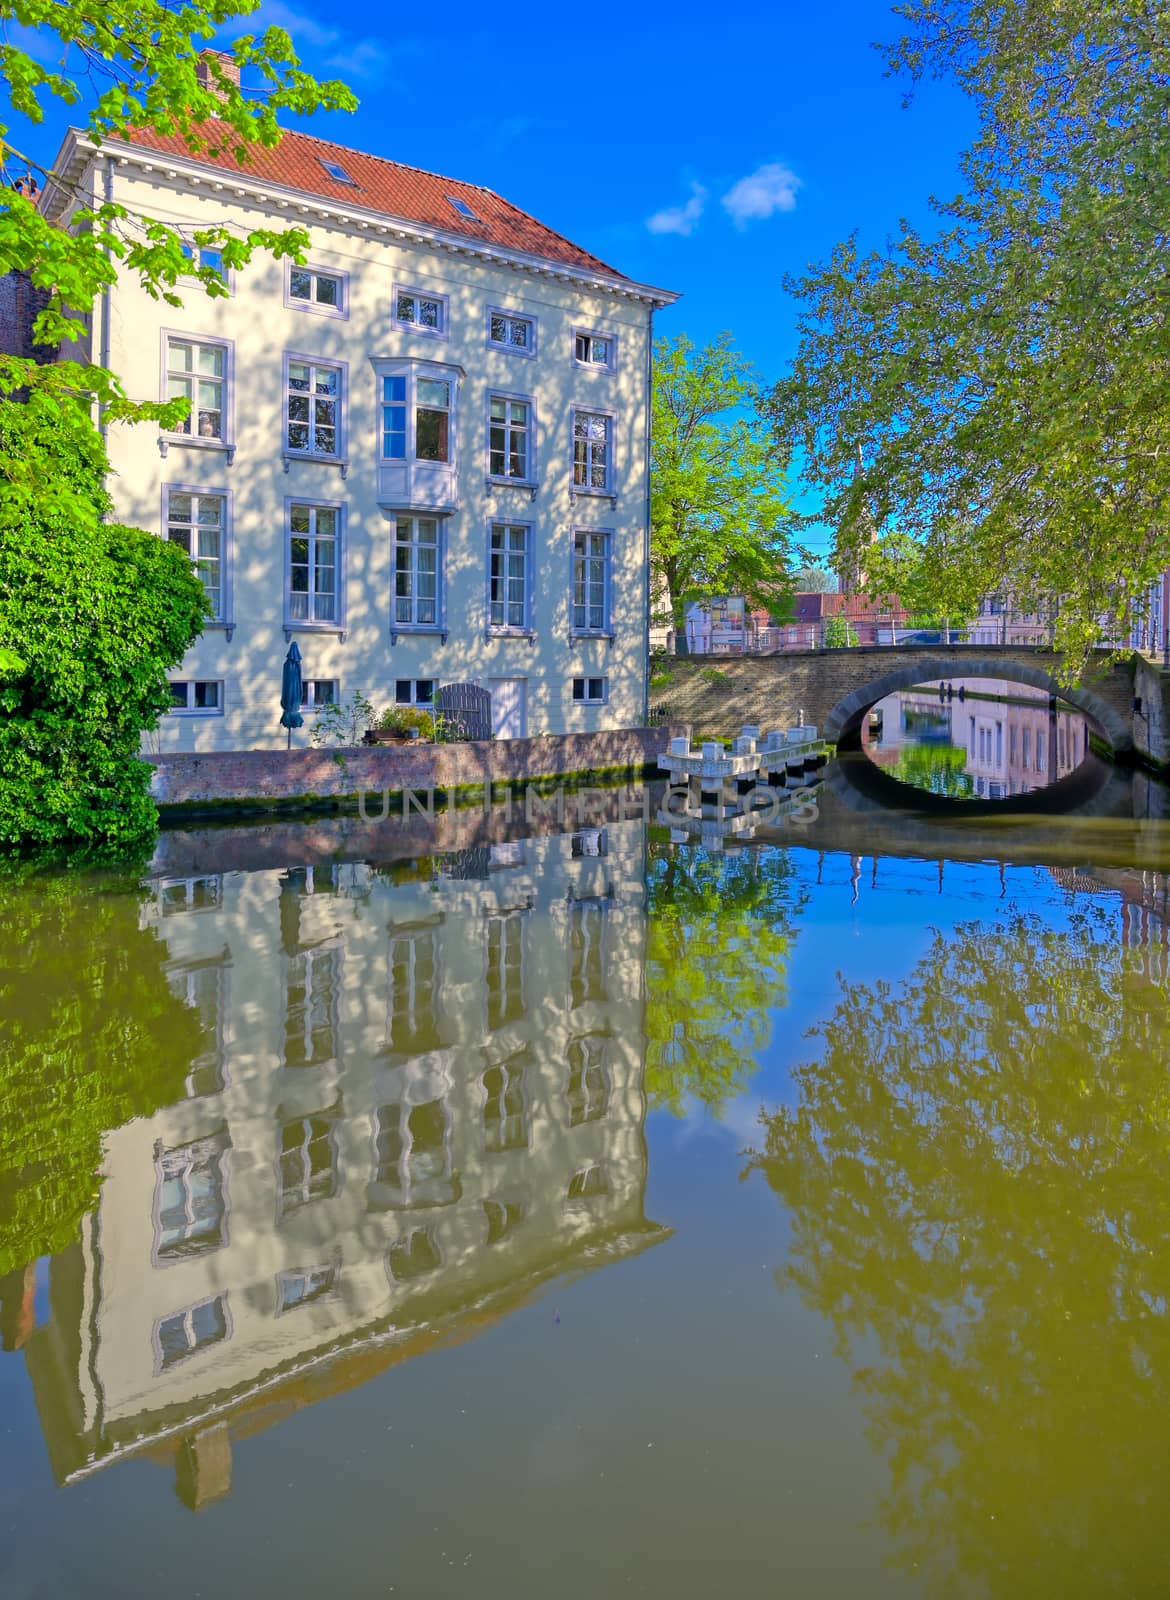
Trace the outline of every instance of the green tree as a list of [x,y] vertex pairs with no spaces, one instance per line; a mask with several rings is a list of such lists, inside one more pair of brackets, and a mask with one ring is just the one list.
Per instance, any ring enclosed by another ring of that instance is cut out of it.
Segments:
[[771,1037],[770,1011],[787,1004],[786,973],[798,909],[786,852],[752,848],[714,855],[696,847],[659,846],[651,855],[648,877],[646,1094],[650,1105],[682,1114],[689,1099],[715,1114],[746,1087],[755,1069],[755,1058]]
[[865,1401],[871,1442],[888,1464],[889,1488],[881,1513],[908,1577],[929,1594],[1092,1597],[1160,1592],[1165,1577],[1164,1508],[1170,1493],[1170,1466],[1161,1442],[1170,1423],[1170,1185],[1170,1090],[1164,1067],[1170,1008],[1162,944],[1127,948],[1114,914],[1076,915],[1059,930],[1021,913],[937,934],[908,979],[897,986],[844,984],[834,1015],[819,1029],[820,1055],[795,1070],[796,1105],[761,1116],[762,1147],[750,1159],[791,1213],[791,1247],[779,1280],[829,1321]]
[[840,527],[854,527],[865,504],[881,529],[898,528],[928,552],[933,611],[953,611],[948,589],[998,591],[1028,610],[1059,601],[1054,634],[1072,676],[1105,627],[1122,631],[1142,609],[1151,580],[1169,565],[1170,415],[1164,401],[1170,352],[1170,305],[1162,289],[1170,179],[1164,134],[1170,109],[1170,18],[1164,0],[1067,0],[1059,6],[1034,0],[910,0],[896,9],[908,32],[888,53],[891,68],[917,78],[950,73],[971,97],[979,116],[979,135],[962,160],[962,194],[934,205],[940,224],[931,237],[906,226],[890,250],[862,253],[854,239],[840,245],[827,263],[787,285],[801,302],[801,339],[791,372],[771,394],[769,408],[780,437],[800,448],[806,479],[827,495],[821,514]]
[[185,1075],[204,1044],[199,1015],[171,992],[165,975],[166,949],[154,932],[140,926],[142,894],[135,879],[87,876],[83,886],[74,874],[43,875],[8,870],[0,881],[0,1124],[0,1275],[64,1248],[77,1236],[79,1221],[97,1200],[103,1135],[135,1116],[145,1116],[185,1095]]
[[652,592],[663,598],[658,624],[674,623],[677,650],[686,653],[685,615],[688,602],[737,595],[775,611],[783,611],[791,586],[786,574],[790,558],[789,526],[791,517],[785,484],[785,468],[769,429],[757,410],[758,385],[751,365],[733,350],[729,333],[698,349],[684,336],[656,344],[653,383],[651,536]]
[[128,847],[153,830],[158,819],[149,793],[150,769],[137,758],[142,735],[172,703],[165,674],[199,635],[206,610],[204,591],[184,551],[151,534],[103,520],[111,507],[103,487],[106,462],[100,437],[80,402],[35,392],[25,404],[0,400],[0,640],[21,663],[0,674],[0,844],[54,848],[77,846]]
[[799,593],[836,593],[839,586],[836,574],[818,566],[806,564],[796,568],[791,576],[792,588]]
[[844,616],[833,616],[826,621],[824,629],[824,646],[831,648],[856,647],[860,639],[850,621]]
[[897,759],[892,765],[883,768],[889,775],[899,781],[932,794],[955,799],[973,798],[975,791],[975,779],[965,771],[969,753],[964,748],[946,744],[923,743],[908,745],[899,752]]
[[[165,0],[103,0],[99,7],[81,0],[4,0],[0,17],[38,31],[42,45],[52,43],[53,64],[7,37],[0,47],[5,98],[0,103],[0,135],[6,180],[25,168],[69,189],[69,176],[45,167],[15,145],[13,119],[39,125],[54,98],[68,106],[76,124],[95,142],[145,128],[179,138],[190,152],[227,150],[245,165],[251,147],[274,147],[280,139],[279,113],[356,108],[354,95],[339,81],[317,82],[302,70],[287,31],[277,26],[236,40],[230,62],[254,82],[254,89],[240,89],[237,72],[212,56],[209,69],[199,59],[219,27],[258,11],[261,0],[192,0],[178,7]],[[216,251],[229,269],[243,268],[258,248],[302,259],[309,240],[304,228],[238,230],[225,224],[198,229],[188,242],[173,224],[111,202],[79,205],[68,233],[50,223],[26,195],[9,189],[0,216],[0,272],[22,269],[49,298],[33,329],[37,340],[55,348],[62,340],[82,336],[98,295],[122,272],[133,274],[148,294],[171,305],[181,305],[180,289],[197,286],[213,297],[228,292],[214,264],[196,265],[185,251],[190,245]],[[158,417],[172,424],[186,414],[188,402],[131,401],[116,374],[91,364],[67,361],[46,365],[7,356],[0,360],[0,393],[24,387],[100,398],[109,419]]]

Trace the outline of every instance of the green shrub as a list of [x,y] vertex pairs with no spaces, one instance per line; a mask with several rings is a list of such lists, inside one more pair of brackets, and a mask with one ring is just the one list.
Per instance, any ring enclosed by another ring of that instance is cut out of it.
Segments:
[[434,716],[422,707],[414,705],[395,705],[386,708],[379,717],[376,724],[377,729],[381,732],[409,734],[411,730],[417,730],[419,738],[430,740],[435,738],[436,725]]
[[731,681],[729,673],[717,668],[708,666],[701,669],[700,675],[705,681],[719,685],[726,685]]
[[372,703],[356,689],[347,701],[326,703],[317,713],[310,735],[313,745],[353,746],[360,743],[363,735],[373,722],[374,710]]

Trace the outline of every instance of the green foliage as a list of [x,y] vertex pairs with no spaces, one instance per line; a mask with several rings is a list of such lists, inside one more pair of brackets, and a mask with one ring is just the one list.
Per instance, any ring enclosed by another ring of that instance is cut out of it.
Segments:
[[818,566],[806,564],[797,567],[791,575],[791,583],[794,591],[800,593],[835,593],[838,589],[838,582],[836,574]]
[[[200,82],[199,57],[219,27],[258,11],[260,0],[191,0],[179,7],[162,0],[103,0],[99,7],[76,0],[12,0],[3,14],[37,33],[50,50],[31,53],[8,35],[0,50],[6,108],[0,107],[0,135],[8,178],[18,162],[69,188],[67,177],[40,166],[12,143],[13,117],[40,124],[53,99],[70,106],[72,121],[95,143],[142,128],[179,138],[191,153],[227,151],[245,165],[252,147],[272,148],[280,138],[279,113],[356,108],[355,96],[339,81],[317,82],[302,70],[287,31],[277,26],[237,39],[230,58],[256,86],[243,91],[213,56],[210,83]],[[51,345],[80,334],[99,294],[123,271],[132,274],[148,294],[171,305],[181,305],[179,289],[193,284],[214,297],[227,291],[213,266],[197,266],[184,254],[182,237],[174,226],[112,202],[81,205],[73,214],[74,231],[66,232],[50,223],[27,197],[10,190],[0,214],[0,272],[23,269],[50,297],[34,328],[37,339]],[[159,417],[171,422],[185,414],[186,402],[132,402],[115,375],[96,366],[67,361],[46,367],[12,357],[0,359],[0,392],[25,386],[56,395],[94,395],[107,404],[109,417]],[[309,237],[304,228],[237,230],[214,223],[194,233],[195,245],[218,251],[226,267],[242,269],[258,249],[303,260]]]
[[945,561],[946,546],[941,542],[923,542],[897,529],[865,548],[863,562],[867,590],[872,594],[896,596],[907,611],[918,614],[917,626],[937,626],[954,623],[963,623],[975,613],[982,590],[977,573],[968,566],[954,567]]
[[863,255],[852,240],[837,247],[829,261],[787,286],[802,302],[801,341],[791,373],[773,392],[769,408],[781,437],[800,447],[807,481],[828,495],[820,514],[849,528],[867,507],[880,529],[898,528],[928,552],[931,593],[910,608],[952,613],[956,594],[995,590],[1029,611],[1059,601],[1054,633],[1071,679],[1102,631],[1126,633],[1152,580],[1170,564],[1170,416],[1164,401],[1170,360],[1170,303],[1162,291],[1170,181],[1165,132],[1170,110],[1170,31],[1164,0],[1067,0],[1059,6],[1034,0],[910,0],[897,10],[909,31],[890,53],[891,65],[916,77],[951,73],[975,101],[980,135],[962,160],[963,192],[953,201],[934,203],[940,226],[932,238],[905,226],[891,249]]
[[906,746],[899,754],[895,763],[885,769],[894,779],[933,794],[956,799],[973,798],[975,791],[975,779],[964,770],[969,756],[965,749],[947,744],[921,743]]
[[761,1117],[763,1147],[751,1159],[789,1211],[791,1246],[779,1279],[829,1322],[866,1403],[871,1443],[889,1468],[889,1488],[880,1512],[912,1591],[926,1594],[1103,1596],[1157,1592],[1164,1560],[1162,1508],[1170,1495],[1170,1467],[1162,1444],[1170,1418],[1170,1358],[1164,1309],[1170,1300],[1170,1100],[1164,1061],[1170,1009],[1161,945],[1127,949],[1116,915],[1074,916],[1059,930],[1019,913],[937,934],[908,979],[896,986],[844,984],[833,1016],[819,1029],[820,1056],[795,1070],[796,1104]]
[[374,707],[369,699],[355,689],[347,702],[328,702],[317,711],[310,737],[313,744],[319,746],[325,745],[352,746],[361,743],[362,736],[374,721]]
[[747,1086],[758,1052],[766,1047],[771,1031],[770,1010],[786,1005],[786,973],[796,910],[787,855],[779,851],[749,849],[714,856],[696,847],[670,846],[652,857],[648,876],[646,1092],[649,1104],[682,1115],[691,1099],[716,1115]]
[[206,610],[204,591],[184,551],[153,535],[103,520],[109,504],[102,484],[106,464],[101,441],[87,413],[77,404],[35,393],[26,404],[0,400],[0,638],[18,643],[22,666],[0,675],[0,843],[55,848],[89,845],[126,848],[154,830],[158,818],[149,795],[150,769],[137,758],[142,736],[172,704],[166,674],[199,635]]
[[436,722],[434,716],[421,706],[407,705],[394,705],[385,709],[379,717],[376,725],[380,731],[406,733],[416,729],[420,738],[434,739]]
[[712,666],[705,666],[700,671],[700,677],[705,681],[717,685],[726,685],[731,681],[727,672]]
[[[136,1116],[145,1116],[185,1095],[185,1075],[204,1042],[198,1015],[168,989],[165,967],[168,952],[153,932],[140,928],[141,894],[134,880],[6,872],[0,880],[0,1087],[0,1276],[41,1256],[62,1250],[77,1236],[80,1219],[96,1202],[104,1134]],[[78,918],[78,901],[84,895],[85,916]]]
[[824,643],[826,647],[832,648],[855,647],[859,641],[858,635],[848,619],[841,616],[833,616],[827,620],[824,630]]
[[22,671],[26,664],[23,658],[15,651],[9,648],[0,646],[0,677],[14,675]]
[[653,383],[651,545],[652,593],[659,598],[657,622],[673,621],[680,652],[686,652],[685,613],[687,602],[728,595],[745,596],[752,604],[774,605],[788,594],[790,512],[785,482],[785,463],[757,410],[758,384],[750,363],[733,351],[729,334],[700,349],[683,336],[656,344]]

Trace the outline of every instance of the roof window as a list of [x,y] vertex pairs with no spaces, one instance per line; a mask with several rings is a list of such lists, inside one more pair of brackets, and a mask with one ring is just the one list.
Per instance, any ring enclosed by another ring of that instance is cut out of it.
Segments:
[[452,196],[447,196],[448,201],[460,216],[470,220],[481,221],[468,203],[462,199]]
[[320,158],[323,167],[328,175],[336,181],[356,186],[355,182],[342,165],[336,161]]

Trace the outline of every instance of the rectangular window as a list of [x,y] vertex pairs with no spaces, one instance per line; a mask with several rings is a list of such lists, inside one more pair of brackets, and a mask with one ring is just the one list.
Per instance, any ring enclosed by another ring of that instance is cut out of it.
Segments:
[[573,1009],[587,1002],[606,1000],[605,967],[605,932],[608,901],[596,899],[574,902],[570,912],[570,1002]]
[[167,973],[168,986],[173,994],[194,1011],[198,1019],[206,1048],[190,1062],[184,1087],[188,1098],[198,1098],[220,1093],[226,1085],[224,1023],[227,1010],[226,991],[227,969],[223,961],[198,962],[176,968]]
[[572,679],[572,698],[574,702],[589,704],[604,704],[607,698],[607,681],[605,677],[581,677]]
[[397,289],[394,296],[394,319],[398,324],[411,327],[414,331],[431,335],[444,335],[447,330],[447,297],[408,289]]
[[227,1204],[224,1159],[231,1144],[225,1127],[211,1135],[161,1152],[156,1161],[155,1212],[156,1264],[164,1264],[219,1249],[226,1241]]
[[290,621],[335,624],[339,621],[338,544],[339,513],[337,508],[294,502],[289,508],[289,548],[287,616]]
[[394,569],[395,573],[394,618],[396,626],[437,628],[439,624],[440,551],[439,544],[439,524],[436,518],[399,516],[394,523]]
[[210,604],[214,620],[222,621],[224,616],[224,546],[226,526],[226,496],[215,493],[192,493],[169,489],[167,493],[167,538],[185,551],[202,582]]
[[604,1167],[599,1164],[593,1163],[579,1169],[571,1178],[567,1193],[567,1199],[572,1202],[584,1201],[607,1195],[610,1190]]
[[309,266],[290,265],[287,286],[286,303],[293,307],[315,311],[328,315],[343,316],[347,313],[347,274],[324,270]]
[[334,1133],[337,1111],[331,1109],[291,1120],[282,1126],[278,1174],[279,1183],[278,1216],[282,1217],[317,1200],[331,1197],[338,1192],[339,1180]]
[[397,679],[395,698],[398,704],[432,705],[437,687],[437,680],[431,679],[410,680],[406,679]]
[[488,340],[490,344],[499,348],[531,355],[535,353],[536,337],[536,326],[533,318],[501,311],[490,311],[488,315]]
[[415,429],[415,458],[421,461],[445,462],[449,460],[450,385],[447,380],[418,377],[416,382]]
[[483,1119],[485,1150],[490,1154],[525,1148],[527,1143],[524,1066],[521,1061],[514,1059],[488,1068],[481,1079],[484,1096]]
[[316,680],[304,679],[302,691],[302,708],[315,709],[328,704],[336,704],[339,698],[339,689],[338,680]]
[[334,1262],[328,1265],[304,1269],[293,1269],[277,1274],[277,1315],[304,1304],[327,1297],[336,1290],[338,1275],[338,1264]]
[[289,959],[286,995],[284,1065],[289,1068],[316,1067],[338,1058],[340,1051],[338,1036],[338,1007],[340,995],[341,953],[338,949],[323,950],[319,948],[301,951]]
[[442,1263],[442,1257],[432,1230],[425,1228],[416,1228],[407,1236],[391,1245],[387,1258],[387,1264],[392,1281],[403,1283],[422,1277],[439,1268]]
[[493,1030],[519,1019],[524,1014],[523,980],[523,912],[518,910],[489,915],[487,925],[488,937],[487,972],[488,1026]]
[[577,364],[593,368],[612,370],[614,365],[614,341],[611,336],[589,331],[579,330],[574,334],[574,358]]
[[498,523],[492,525],[490,531],[489,569],[489,626],[501,630],[522,630],[527,627],[528,615],[529,573],[528,528],[524,525]]
[[190,912],[219,909],[222,904],[222,876],[217,874],[165,881],[159,886],[158,899],[161,915],[165,917]]
[[197,247],[192,244],[182,243],[181,249],[184,256],[193,262],[197,260],[200,268],[210,268],[225,285],[229,285],[229,273],[223,262],[222,252],[219,248],[205,247]]
[[156,1327],[156,1371],[165,1371],[199,1350],[226,1340],[230,1335],[227,1295],[223,1293],[163,1319]]
[[572,602],[573,630],[578,633],[604,633],[608,631],[609,562],[610,542],[608,533],[577,531],[573,540],[573,589]]
[[598,413],[576,411],[573,417],[573,483],[576,488],[608,493],[610,486],[611,448],[611,418]]
[[407,378],[403,376],[388,376],[383,378],[383,402],[382,413],[383,441],[382,454],[385,459],[398,460],[406,458],[407,435]]
[[375,1181],[378,1209],[417,1209],[451,1204],[461,1196],[461,1182],[451,1171],[448,1146],[449,1122],[442,1099],[414,1105],[396,1102],[380,1106],[375,1113]]
[[531,415],[531,405],[525,401],[494,395],[490,399],[489,440],[489,476],[529,482]]
[[172,696],[172,711],[178,713],[221,714],[223,709],[223,685],[221,680],[171,680],[170,685]]
[[171,335],[167,337],[165,386],[167,399],[184,398],[190,402],[189,415],[172,429],[175,434],[224,443],[226,436],[226,401],[227,345],[220,343]]
[[342,449],[341,426],[342,369],[337,365],[287,359],[285,393],[285,446],[288,451],[318,456],[337,457]]
[[441,1047],[439,1019],[439,969],[437,927],[429,926],[400,933],[391,938],[389,952],[390,984],[387,1033],[390,1051],[398,1054],[415,1055]]
[[609,1106],[609,1087],[605,1064],[606,1048],[606,1036],[591,1034],[568,1041],[569,1076],[567,1093],[571,1127],[604,1119]]

